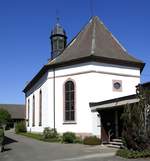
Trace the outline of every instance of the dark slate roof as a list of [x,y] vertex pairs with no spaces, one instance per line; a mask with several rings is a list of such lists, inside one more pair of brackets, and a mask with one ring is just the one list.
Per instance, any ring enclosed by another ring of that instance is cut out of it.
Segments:
[[117,61],[122,61],[122,65],[124,65],[124,63],[129,62],[128,65],[129,66],[134,63],[135,66],[139,66],[141,67],[144,65],[143,62],[133,57],[127,53],[127,52],[114,36],[113,36],[99,19],[97,16],[92,18],[86,26],[79,33],[71,42],[67,47],[62,53],[62,54],[57,57],[49,62],[48,65],[52,65],[70,61],[83,58],[86,58],[90,56],[95,56],[96,58],[100,58],[103,63],[103,60],[107,61],[108,59],[108,63],[110,63],[116,60]]
[[108,30],[104,25],[99,19],[97,16],[91,18],[89,22],[77,35],[68,45],[62,53],[58,56],[52,60],[50,60],[28,84],[23,91],[25,92],[31,88],[40,78],[48,69],[58,68],[57,67],[80,63],[82,62],[95,61],[103,63],[116,64],[124,66],[135,67],[136,67],[142,70],[145,64],[142,61],[135,58],[128,54],[127,52],[113,35]]
[[6,110],[11,114],[11,118],[14,119],[25,119],[25,105],[13,104],[0,104],[0,110],[2,108]]

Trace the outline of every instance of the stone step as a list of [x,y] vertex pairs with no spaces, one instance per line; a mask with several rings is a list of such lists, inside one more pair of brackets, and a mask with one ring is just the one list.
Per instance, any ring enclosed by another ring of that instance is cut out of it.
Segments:
[[122,139],[112,139],[113,142],[121,142],[122,144]]
[[120,149],[122,147],[120,145],[116,145],[108,144],[107,147]]
[[123,144],[121,139],[112,139],[107,146],[108,147],[114,148],[118,148],[119,149],[123,147]]
[[110,141],[110,144],[115,145],[119,145],[120,146],[124,144],[122,142]]

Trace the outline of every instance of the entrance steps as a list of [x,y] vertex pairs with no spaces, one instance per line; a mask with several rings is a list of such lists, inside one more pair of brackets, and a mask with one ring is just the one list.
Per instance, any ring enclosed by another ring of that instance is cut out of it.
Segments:
[[123,144],[121,139],[112,139],[107,146],[113,148],[118,148],[119,149],[123,147]]

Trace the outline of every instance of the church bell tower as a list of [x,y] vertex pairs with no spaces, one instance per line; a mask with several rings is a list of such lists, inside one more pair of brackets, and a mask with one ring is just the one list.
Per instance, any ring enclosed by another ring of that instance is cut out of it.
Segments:
[[57,23],[56,24],[51,32],[50,41],[51,39],[51,45],[52,59],[53,59],[62,53],[62,52],[65,48],[67,43],[67,38],[66,33],[62,26],[60,25],[59,20],[60,19],[57,19]]

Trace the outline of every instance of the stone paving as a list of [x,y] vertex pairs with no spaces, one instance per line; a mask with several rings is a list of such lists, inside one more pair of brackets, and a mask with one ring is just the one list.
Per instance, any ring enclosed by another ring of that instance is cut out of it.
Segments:
[[[104,146],[89,146],[78,144],[69,144],[49,143],[40,141],[28,138],[23,136],[17,135],[12,132],[7,132],[6,135],[9,139],[8,143],[5,147],[5,151],[2,153],[0,153],[0,161],[126,161],[127,159],[120,158],[115,156],[116,149],[110,148],[108,148]],[[134,161],[146,161],[150,160],[150,159],[134,159]]]

